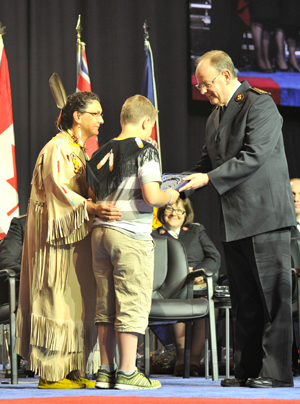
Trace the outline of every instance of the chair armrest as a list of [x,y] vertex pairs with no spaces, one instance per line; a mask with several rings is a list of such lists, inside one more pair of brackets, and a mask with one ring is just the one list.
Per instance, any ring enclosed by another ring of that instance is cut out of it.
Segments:
[[206,279],[208,291],[208,294],[211,298],[213,295],[213,277],[214,273],[209,269],[201,268],[202,269],[198,269],[191,272],[187,275],[188,299],[193,298],[193,293],[194,293],[193,289],[194,281],[195,278],[200,276],[204,276]]
[[17,274],[14,270],[10,269],[3,269],[1,270],[0,271],[0,278],[5,278],[4,280],[9,282],[9,297],[10,313],[14,313],[16,309],[16,279],[19,274]]
[[11,269],[1,269],[0,272],[0,277],[12,278],[16,278],[18,274],[13,270]]
[[215,274],[209,269],[201,268],[202,269],[198,269],[194,270],[188,274],[187,278],[189,282],[189,278],[193,279],[193,281],[196,277],[203,276],[207,278],[207,277],[211,277]]
[[221,274],[218,279],[217,284],[219,285],[223,285],[224,283],[225,281],[227,285],[228,281],[228,278],[226,274]]
[[293,268],[291,269],[294,274],[298,277],[300,276],[300,269],[298,268]]

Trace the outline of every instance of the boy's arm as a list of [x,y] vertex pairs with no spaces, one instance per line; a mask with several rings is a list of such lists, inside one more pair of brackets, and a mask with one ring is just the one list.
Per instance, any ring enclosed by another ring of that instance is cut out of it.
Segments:
[[179,196],[179,192],[176,191],[170,188],[163,192],[160,188],[160,183],[158,182],[150,182],[141,186],[144,200],[148,205],[157,207],[161,207],[167,204],[171,204],[170,205],[174,204],[177,200]]

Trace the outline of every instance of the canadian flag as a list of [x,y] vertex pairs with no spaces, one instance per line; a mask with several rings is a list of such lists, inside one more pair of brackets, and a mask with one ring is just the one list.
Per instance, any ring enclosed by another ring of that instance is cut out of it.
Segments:
[[15,151],[14,130],[12,104],[10,81],[8,64],[2,36],[0,33],[0,120],[0,163],[1,167],[0,174],[1,203],[0,216],[0,240],[4,238],[9,227],[12,218],[19,215],[19,204],[16,166]]
[[[89,76],[87,60],[85,48],[85,44],[81,41],[81,51],[78,56],[79,57],[79,61],[78,65],[80,66],[79,69],[78,79],[77,83],[76,92],[85,91],[91,92],[91,85]],[[97,136],[93,136],[86,141],[86,151],[89,157],[93,156],[92,155],[99,147]]]

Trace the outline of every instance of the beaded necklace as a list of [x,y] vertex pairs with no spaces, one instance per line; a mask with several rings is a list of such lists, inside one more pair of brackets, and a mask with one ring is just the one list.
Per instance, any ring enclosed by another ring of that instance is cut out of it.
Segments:
[[75,135],[70,129],[67,129],[66,133],[71,137],[75,144],[77,144],[85,153],[86,147],[85,145],[81,145],[78,138]]

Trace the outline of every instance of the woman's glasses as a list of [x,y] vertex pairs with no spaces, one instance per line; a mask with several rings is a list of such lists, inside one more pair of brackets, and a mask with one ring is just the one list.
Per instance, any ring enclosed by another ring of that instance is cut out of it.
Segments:
[[186,211],[180,208],[175,208],[175,209],[170,206],[166,206],[165,209],[165,211],[169,213],[173,213],[173,212],[178,215],[183,215]]
[[87,113],[95,117],[96,118],[101,118],[99,117],[103,118],[103,112],[94,112],[84,111],[84,113]]

